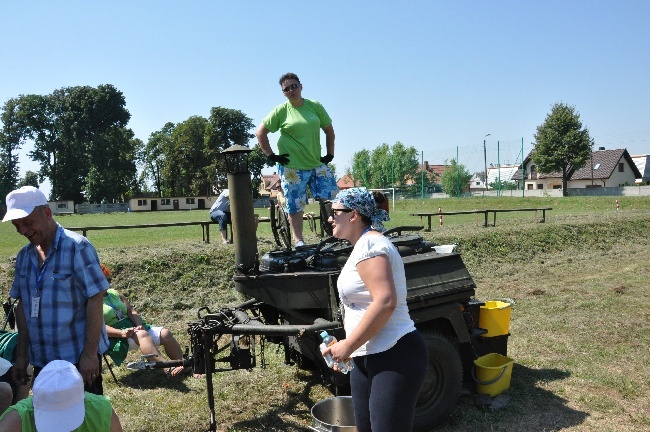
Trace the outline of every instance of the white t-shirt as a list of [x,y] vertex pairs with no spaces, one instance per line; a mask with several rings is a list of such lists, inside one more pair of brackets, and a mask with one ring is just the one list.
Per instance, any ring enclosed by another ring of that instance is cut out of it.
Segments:
[[415,330],[415,325],[409,315],[406,299],[407,292],[404,265],[401,257],[395,247],[387,237],[374,235],[363,235],[355,245],[351,254],[341,272],[337,282],[337,286],[340,298],[344,308],[344,326],[347,336],[352,333],[361,320],[372,300],[371,296],[360,277],[355,265],[364,260],[381,255],[387,255],[391,266],[397,297],[397,307],[387,322],[377,334],[353,353],[352,357],[383,352],[394,346],[401,337]]
[[210,212],[213,212],[215,210],[220,210],[224,212],[230,212],[229,190],[225,188],[210,208]]

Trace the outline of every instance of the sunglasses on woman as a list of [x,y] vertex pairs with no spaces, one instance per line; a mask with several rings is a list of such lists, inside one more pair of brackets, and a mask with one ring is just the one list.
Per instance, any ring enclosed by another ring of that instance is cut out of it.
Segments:
[[329,213],[328,216],[328,218],[330,218],[334,219],[340,213],[336,213],[336,212],[347,213],[354,211],[353,209],[336,209],[332,208]]

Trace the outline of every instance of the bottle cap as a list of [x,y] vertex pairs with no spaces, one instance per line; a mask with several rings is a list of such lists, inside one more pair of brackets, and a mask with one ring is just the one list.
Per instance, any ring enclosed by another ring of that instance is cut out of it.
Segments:
[[326,332],[328,331],[322,331],[320,334],[321,338],[324,339],[328,336],[330,335]]

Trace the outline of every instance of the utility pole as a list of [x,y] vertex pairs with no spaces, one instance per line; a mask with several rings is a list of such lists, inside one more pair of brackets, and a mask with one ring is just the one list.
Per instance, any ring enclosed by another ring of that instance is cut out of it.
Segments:
[[485,138],[486,138],[492,134],[490,134],[489,133],[485,135],[484,140],[484,166],[485,172],[484,170],[485,175],[484,184],[485,182],[485,187],[486,191],[488,190],[487,175],[487,167],[486,148],[486,142]]

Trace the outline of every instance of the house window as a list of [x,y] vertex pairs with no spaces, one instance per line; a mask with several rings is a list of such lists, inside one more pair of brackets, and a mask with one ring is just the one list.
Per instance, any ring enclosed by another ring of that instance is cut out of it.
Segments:
[[537,189],[539,190],[543,189],[543,184],[537,184]]
[[527,189],[529,190],[533,190],[533,187],[534,185],[530,183],[528,184],[527,185]]
[[57,206],[58,209],[68,209],[68,204],[66,203],[58,203]]
[[161,205],[171,205],[171,200],[169,199],[161,199]]
[[195,204],[195,198],[186,198],[186,204]]
[[624,172],[624,163],[619,163],[619,172]]
[[553,185],[552,189],[560,189],[563,187],[560,185]]
[[140,206],[146,206],[147,204],[147,200],[145,199],[139,199],[137,205]]
[[475,184],[475,185],[479,186],[480,185],[480,181],[476,181]]

